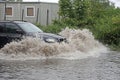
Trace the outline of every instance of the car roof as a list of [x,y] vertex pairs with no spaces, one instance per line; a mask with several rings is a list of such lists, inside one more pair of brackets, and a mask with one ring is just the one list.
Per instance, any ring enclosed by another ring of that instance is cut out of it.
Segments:
[[0,21],[0,23],[5,22],[3,23],[7,22],[18,23],[26,23],[28,21],[23,21],[17,20],[11,21],[8,20],[4,21]]
[[1,22],[11,22],[9,21],[0,21]]

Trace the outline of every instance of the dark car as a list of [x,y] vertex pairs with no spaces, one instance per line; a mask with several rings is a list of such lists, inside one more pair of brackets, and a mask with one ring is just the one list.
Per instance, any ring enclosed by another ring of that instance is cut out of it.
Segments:
[[60,42],[58,43],[62,42],[66,42],[66,38],[59,35],[48,33],[43,32],[43,31],[31,23],[30,22],[20,21],[1,21],[0,24],[0,47],[2,47],[7,43],[9,43],[14,40],[19,40],[17,39],[21,40],[23,37],[23,36],[27,37],[25,36],[35,37],[37,36],[38,37],[44,41],[49,43]]

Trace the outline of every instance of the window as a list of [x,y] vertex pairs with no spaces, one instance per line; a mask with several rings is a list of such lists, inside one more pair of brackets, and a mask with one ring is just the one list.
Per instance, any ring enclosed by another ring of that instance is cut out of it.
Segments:
[[20,23],[18,24],[24,31],[29,33],[30,32],[36,32],[34,33],[38,32],[42,33],[43,31],[34,25],[30,23]]
[[4,23],[0,23],[0,33],[5,33],[5,28]]
[[35,8],[31,6],[30,6],[26,8],[26,16],[29,17],[34,17],[35,15]]
[[13,14],[13,8],[11,7],[6,7],[6,15],[8,16],[12,16]]
[[34,15],[33,10],[33,8],[27,8],[27,16],[33,16]]
[[6,29],[8,33],[16,33],[17,30],[21,30],[20,29],[16,24],[10,23],[6,23]]

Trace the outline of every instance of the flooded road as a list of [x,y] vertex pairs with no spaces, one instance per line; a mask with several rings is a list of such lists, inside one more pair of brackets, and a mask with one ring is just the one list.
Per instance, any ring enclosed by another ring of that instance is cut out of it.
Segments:
[[34,60],[28,60],[24,61],[10,60],[12,61],[6,60],[0,60],[0,80],[120,80],[120,52],[109,52],[111,53],[107,53],[100,55],[102,56],[96,57],[90,57],[83,59],[70,60],[64,59],[52,59]]
[[57,43],[49,44],[42,41],[38,38],[27,38],[17,42],[14,41],[9,44],[5,45],[0,51],[0,80],[120,80],[120,52],[113,52],[111,51],[105,46],[101,43],[95,39],[91,32],[87,29],[80,30],[70,29],[67,28],[59,34],[65,36],[68,40],[69,43],[60,43],[62,44]]

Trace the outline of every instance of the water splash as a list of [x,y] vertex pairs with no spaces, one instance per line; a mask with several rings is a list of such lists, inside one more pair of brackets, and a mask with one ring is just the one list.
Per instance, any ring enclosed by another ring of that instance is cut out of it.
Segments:
[[67,38],[69,43],[46,43],[38,38],[29,38],[31,37],[26,38],[21,41],[17,42],[14,41],[9,44],[5,45],[5,47],[0,50],[0,59],[22,59],[20,60],[27,59],[37,59],[54,58],[58,58],[71,59],[75,59],[88,58],[86,57],[91,56],[95,57],[99,56],[99,53],[102,53],[107,51],[107,48],[100,43],[96,40],[95,41],[94,37],[91,32],[87,29],[80,30],[79,28],[78,30],[72,29],[66,28],[66,29],[60,32],[59,34],[66,37]]

